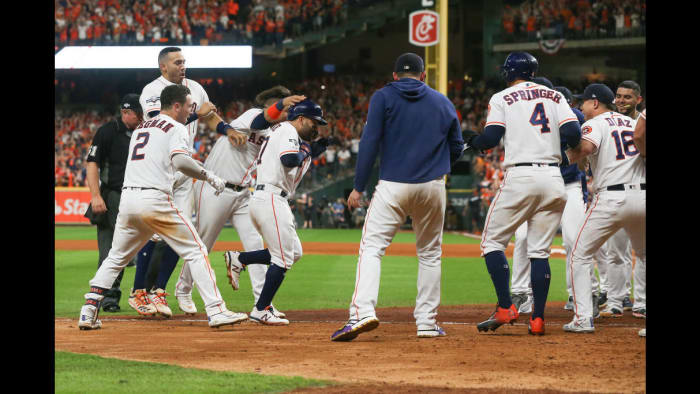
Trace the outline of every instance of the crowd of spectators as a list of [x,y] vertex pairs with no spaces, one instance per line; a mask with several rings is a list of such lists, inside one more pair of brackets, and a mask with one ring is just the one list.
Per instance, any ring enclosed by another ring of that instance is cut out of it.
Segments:
[[55,0],[55,44],[57,48],[70,45],[201,45],[205,39],[208,44],[244,44],[257,46],[272,45],[280,46],[286,39],[296,38],[306,33],[341,24],[347,20],[349,8],[369,5],[366,0]]
[[505,42],[517,42],[559,38],[574,39],[609,38],[618,37],[642,36],[646,34],[646,0],[526,0],[518,5],[505,5],[502,16],[503,38]]

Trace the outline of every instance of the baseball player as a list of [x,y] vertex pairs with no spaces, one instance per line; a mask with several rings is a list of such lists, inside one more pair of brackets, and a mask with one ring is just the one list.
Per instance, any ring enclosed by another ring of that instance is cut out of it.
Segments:
[[[567,256],[569,256],[576,232],[585,214],[587,193],[585,174],[575,163],[567,166],[561,166],[560,169],[567,193],[567,201],[561,219],[561,224],[563,243]],[[511,295],[512,299],[520,314],[532,312],[532,291],[530,287],[530,262],[527,256],[527,222],[525,222],[515,231],[515,245],[513,254]],[[535,77],[533,82],[555,90],[562,94],[571,107],[572,95],[566,87],[553,87],[551,82],[543,77]],[[581,125],[584,121],[583,114],[576,108],[572,109]],[[567,290],[571,296],[570,275],[566,274]],[[596,274],[591,270],[592,279]],[[562,145],[566,144],[562,140]]]
[[[286,108],[303,100],[305,96],[292,96],[288,88],[281,86],[276,86],[258,94],[255,100],[258,107],[248,110],[229,124],[235,130],[248,136],[247,143],[240,146],[232,146],[225,137],[218,139],[203,165],[205,169],[221,175],[226,182],[226,190],[220,195],[216,196],[216,190],[206,182],[198,180],[194,185],[197,231],[208,250],[212,248],[224,225],[229,219],[239,235],[245,251],[259,251],[252,254],[252,259],[260,255],[269,262],[269,251],[264,249],[263,240],[254,227],[250,219],[248,206],[250,195],[249,187],[254,184],[253,174],[257,157],[263,143],[270,133],[270,126],[286,118]],[[267,269],[266,265],[252,264],[249,271],[255,303],[258,301],[265,279]],[[191,298],[193,282],[188,266],[184,265],[176,286],[176,295],[178,299]],[[228,266],[240,252],[228,251],[224,254]],[[238,290],[239,280],[233,281],[229,274],[229,280],[234,290]],[[248,265],[250,254],[244,254],[241,259]],[[278,317],[284,317],[283,313],[273,308]]]
[[[646,258],[645,242],[646,194],[646,169],[633,140],[635,120],[627,116],[614,112],[614,95],[608,87],[602,84],[591,84],[584,90],[581,107],[586,119],[583,129],[581,146],[567,152],[568,160],[576,162],[588,157],[594,181],[593,190],[595,194],[590,207],[576,237],[568,267],[572,272],[572,285],[575,307],[573,320],[563,326],[565,331],[576,332],[594,332],[590,291],[590,278],[588,274],[594,253],[615,233],[623,228],[629,237],[638,259],[643,265]],[[608,303],[612,301],[610,293]]]
[[249,202],[250,219],[258,232],[263,238],[269,249],[268,259],[262,258],[249,259],[255,252],[244,252],[237,256],[230,256],[226,258],[231,284],[237,287],[241,271],[247,266],[255,264],[269,264],[263,286],[258,299],[250,314],[250,319],[264,325],[288,325],[289,321],[277,315],[271,304],[274,296],[281,285],[286,273],[302,256],[302,247],[295,229],[294,217],[289,206],[288,198],[292,197],[301,180],[311,164],[311,160],[324,152],[328,144],[328,140],[324,138],[312,142],[318,135],[317,125],[327,125],[321,107],[307,98],[288,109],[287,121],[272,125],[268,136],[261,148],[256,161],[257,171],[257,184]]
[[435,321],[440,300],[441,270],[441,246],[446,202],[445,175],[450,173],[451,165],[462,156],[464,146],[459,121],[453,105],[446,97],[424,83],[426,74],[422,58],[413,53],[405,53],[398,57],[395,63],[392,82],[374,93],[370,101],[367,120],[361,138],[353,190],[347,199],[349,208],[358,208],[378,152],[380,156],[379,180],[368,208],[362,235],[357,266],[355,287],[349,309],[349,321],[331,335],[331,341],[351,341],[361,333],[375,329],[379,324],[375,309],[378,299],[381,258],[400,227],[410,215],[416,235],[416,247],[419,265],[418,272],[416,305],[414,311],[419,339],[447,336],[445,332]]
[[[644,309],[633,309],[633,316],[646,318],[646,260],[642,269],[640,265],[640,261],[637,261],[635,265],[635,275],[634,279],[635,283],[635,307],[637,307],[637,302],[644,303]],[[633,140],[638,149],[643,160],[645,163],[646,157],[646,108],[641,113],[635,128]],[[646,337],[646,328],[639,330],[638,335],[642,337]],[[639,271],[637,271],[637,266],[640,266]]]
[[544,335],[544,312],[551,274],[549,264],[550,246],[560,222],[567,198],[566,190],[559,166],[562,159],[561,139],[570,147],[578,146],[580,138],[580,126],[577,118],[561,93],[532,82],[538,67],[538,62],[531,54],[524,52],[513,52],[507,57],[503,66],[502,73],[508,85],[506,89],[493,95],[490,100],[486,126],[482,134],[470,138],[467,146],[482,150],[493,148],[503,137],[505,152],[504,165],[506,172],[500,189],[489,209],[482,236],[481,249],[498,297],[496,311],[485,321],[476,325],[479,331],[495,330],[502,325],[516,321],[519,315],[517,308],[512,303],[509,288],[509,267],[504,251],[517,228],[524,222],[528,223],[527,242],[527,256],[530,260],[533,297],[533,311],[528,324],[528,333],[535,335]]
[[90,291],[85,295],[86,303],[81,309],[78,325],[80,329],[100,329],[102,324],[98,317],[100,305],[106,291],[134,255],[155,232],[181,256],[190,270],[205,305],[209,327],[238,323],[247,319],[247,314],[230,312],[227,308],[216,285],[215,274],[210,265],[205,247],[189,219],[173,202],[174,169],[194,178],[208,181],[220,194],[225,188],[225,181],[202,167],[190,157],[188,130],[183,125],[191,111],[193,103],[190,91],[186,86],[177,84],[163,89],[160,95],[161,113],[150,120],[142,122],[133,132],[129,148],[129,158],[125,172],[124,184],[112,247],[108,256],[90,283]]
[[[208,95],[202,86],[195,81],[185,78],[185,59],[179,47],[166,47],[159,52],[158,61],[161,76],[144,87],[140,97],[141,105],[144,111],[144,119],[147,120],[157,115],[161,108],[160,93],[167,85],[180,84],[191,89],[194,104],[192,110],[185,123],[188,133],[188,148],[192,151],[200,117],[202,117],[210,128],[227,136],[232,145],[241,145],[247,140],[246,136],[236,132],[213,111],[214,107],[209,101]],[[151,263],[151,255],[159,239],[155,236],[139,251],[132,295],[129,300],[129,305],[143,315],[151,314],[154,307],[160,315],[167,317],[172,316],[172,312],[168,305],[165,290],[168,281],[179,259],[173,248],[162,242],[162,263],[153,263],[159,270],[155,283],[151,286],[147,285],[146,279]],[[176,205],[188,219],[192,217],[193,201],[192,179],[181,173],[176,173],[173,195]],[[179,307],[184,313],[193,314],[197,311],[191,296],[178,298]]]

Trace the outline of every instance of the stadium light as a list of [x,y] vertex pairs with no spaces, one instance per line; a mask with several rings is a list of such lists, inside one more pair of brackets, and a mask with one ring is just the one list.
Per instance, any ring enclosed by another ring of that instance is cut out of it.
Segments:
[[[158,67],[157,58],[160,50],[168,46],[68,46],[60,50],[55,56],[55,69],[152,69]],[[252,46],[246,45],[238,45],[218,46],[180,46],[186,61],[187,69],[202,68],[252,68]]]

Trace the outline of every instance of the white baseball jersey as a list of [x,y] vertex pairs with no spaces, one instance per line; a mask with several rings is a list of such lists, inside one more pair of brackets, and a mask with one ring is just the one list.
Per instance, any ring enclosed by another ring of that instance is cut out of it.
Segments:
[[[144,87],[139,100],[144,114],[144,120],[150,119],[148,114],[153,111],[160,111],[161,107],[160,94],[165,87],[175,84],[161,76]],[[208,95],[202,86],[195,81],[184,78],[182,84],[190,89],[193,103],[192,113],[202,106],[204,102],[209,101]],[[196,120],[185,126],[188,132],[189,142],[188,148],[192,149],[194,145],[194,141],[197,131],[199,120]]]
[[599,115],[585,122],[582,128],[582,138],[595,145],[595,149],[589,160],[593,177],[593,190],[597,191],[605,187],[618,184],[636,184],[645,183],[646,171],[643,161],[633,141],[634,131],[636,121],[630,117],[611,111]]
[[143,122],[133,131],[129,147],[129,154],[124,177],[124,187],[155,188],[171,195],[174,179],[174,169],[171,162],[172,155],[179,153],[189,154],[187,130],[184,125],[165,114],[160,114],[152,119]]
[[213,147],[204,164],[205,168],[214,172],[224,180],[233,184],[245,186],[253,184],[253,179],[252,175],[256,168],[255,163],[261,148],[266,138],[270,133],[270,128],[262,130],[251,130],[251,123],[264,110],[257,108],[253,108],[248,110],[230,123],[235,130],[249,136],[247,144],[233,147],[227,138],[219,138]]
[[262,147],[257,160],[257,183],[273,185],[287,192],[287,197],[291,197],[311,163],[310,156],[306,158],[301,166],[292,168],[286,167],[282,164],[280,159],[283,155],[293,153],[298,153],[300,147],[301,141],[295,127],[286,121],[274,125],[270,127],[271,131],[268,138]]
[[[503,141],[505,150],[504,167],[507,168],[517,163],[561,163],[561,158],[559,128],[566,123],[578,120],[563,96],[558,92],[541,85],[530,82],[522,82],[493,95],[490,100],[486,126],[493,125],[499,125],[507,128]],[[522,121],[529,118],[529,122]]]

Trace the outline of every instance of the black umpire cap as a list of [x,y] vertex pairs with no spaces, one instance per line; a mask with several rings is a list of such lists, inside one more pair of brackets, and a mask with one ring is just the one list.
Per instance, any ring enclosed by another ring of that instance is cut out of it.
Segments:
[[424,63],[422,58],[416,54],[411,52],[402,54],[398,57],[395,63],[394,72],[399,73],[422,73],[424,70]]
[[131,93],[133,94],[128,94],[123,97],[120,103],[120,109],[130,109],[137,113],[143,114],[143,111],[139,101],[139,95]]
[[584,91],[582,95],[575,95],[572,97],[583,101],[587,100],[594,99],[606,104],[613,104],[615,97],[615,95],[610,88],[603,84],[598,83],[594,83],[587,86]]

